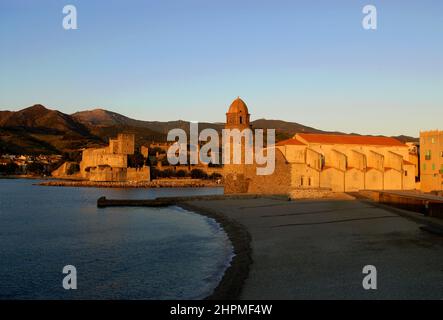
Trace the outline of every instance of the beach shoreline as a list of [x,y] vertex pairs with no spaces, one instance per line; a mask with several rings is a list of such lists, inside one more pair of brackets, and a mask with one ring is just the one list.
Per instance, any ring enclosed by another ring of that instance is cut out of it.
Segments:
[[219,283],[212,293],[204,300],[239,300],[241,293],[245,281],[248,276],[250,267],[252,263],[252,259],[251,236],[246,227],[223,214],[211,209],[204,208],[185,202],[181,202],[176,205],[194,213],[206,216],[213,219],[220,224],[222,228],[227,235],[233,247],[233,257],[228,267],[225,271]]

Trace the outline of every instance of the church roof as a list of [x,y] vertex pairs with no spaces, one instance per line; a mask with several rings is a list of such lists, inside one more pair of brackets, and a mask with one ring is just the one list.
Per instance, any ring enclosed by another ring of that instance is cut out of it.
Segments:
[[408,146],[394,138],[389,137],[375,136],[346,135],[322,134],[311,134],[302,133],[296,135],[308,143],[329,144],[346,144],[363,145],[386,146],[393,146],[406,147]]
[[292,138],[290,139],[284,140],[277,143],[276,146],[295,145],[305,145],[304,143],[296,139]]
[[244,101],[239,97],[233,101],[230,106],[229,109],[228,113],[238,113],[249,114],[248,109]]

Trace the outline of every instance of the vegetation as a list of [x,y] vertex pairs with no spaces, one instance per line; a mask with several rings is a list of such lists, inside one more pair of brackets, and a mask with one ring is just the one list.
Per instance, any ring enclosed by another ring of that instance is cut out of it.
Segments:
[[191,172],[191,177],[194,179],[207,179],[208,177],[208,176],[203,170],[199,169],[192,169]]
[[76,162],[80,163],[80,162],[82,159],[82,152],[80,151],[71,151],[67,152],[64,152],[63,155],[63,162],[68,161],[72,162]]
[[154,167],[151,167],[151,179],[166,178],[185,178],[200,179],[204,179],[217,180],[222,178],[222,175],[218,173],[213,173],[209,175],[202,170],[197,168],[193,169],[189,172],[181,169],[175,171],[172,169],[168,168],[164,170],[160,170]]
[[80,171],[80,166],[77,164],[72,164],[72,166],[71,164],[67,170],[67,174],[69,175],[72,175]]
[[130,155],[128,155],[128,167],[135,168],[139,168],[143,167],[146,163],[144,158],[142,154],[138,151],[137,150],[134,154]]
[[12,162],[5,165],[0,165],[0,173],[6,175],[11,175],[19,173],[19,166]]
[[41,175],[49,173],[48,170],[46,170],[45,166],[40,163],[36,162],[33,162],[26,166],[26,173],[29,174],[37,175]]

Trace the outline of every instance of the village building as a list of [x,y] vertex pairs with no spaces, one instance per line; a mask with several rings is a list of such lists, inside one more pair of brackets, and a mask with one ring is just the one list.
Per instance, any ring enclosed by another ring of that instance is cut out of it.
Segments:
[[[323,134],[311,134],[301,133],[267,148],[275,148],[275,171],[270,175],[259,176],[255,173],[257,165],[237,164],[225,164],[225,193],[291,194],[295,191],[318,190],[326,189],[335,192],[351,192],[370,189],[377,190],[415,190],[416,167],[408,146],[394,138],[370,136]],[[250,115],[246,104],[240,99],[236,99],[231,105],[227,114],[226,128],[237,128],[241,130],[250,127]]]
[[420,132],[420,161],[421,165],[420,172],[420,183],[421,191],[425,192],[438,191],[443,191],[443,131],[435,130],[429,131]]

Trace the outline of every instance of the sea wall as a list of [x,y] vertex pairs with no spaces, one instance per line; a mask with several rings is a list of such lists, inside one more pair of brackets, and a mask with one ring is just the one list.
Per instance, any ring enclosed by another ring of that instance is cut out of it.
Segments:
[[165,188],[188,187],[220,187],[224,186],[213,181],[208,180],[194,179],[164,179],[166,180],[160,179],[159,180],[147,181],[129,181],[115,182],[111,181],[107,182],[80,180],[75,181],[69,180],[55,180],[42,182],[37,185],[48,186],[80,187],[88,187],[111,188]]

